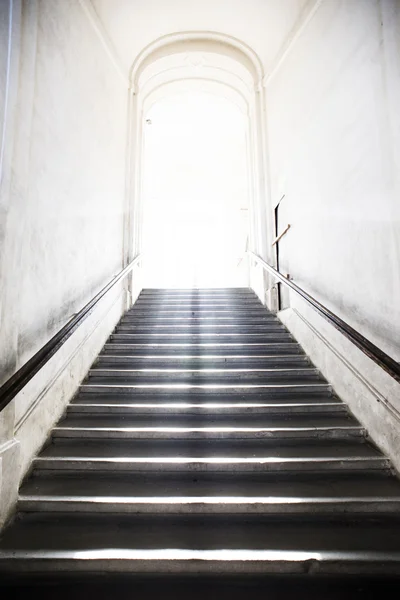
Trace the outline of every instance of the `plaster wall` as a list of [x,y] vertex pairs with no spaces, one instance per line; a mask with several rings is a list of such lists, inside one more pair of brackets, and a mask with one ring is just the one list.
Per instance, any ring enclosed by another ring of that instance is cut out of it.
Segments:
[[[4,96],[0,96],[0,131],[5,131],[0,206],[1,210],[0,260],[1,312],[0,344],[1,382],[5,381],[68,321],[123,265],[123,237],[125,202],[125,161],[128,90],[123,80],[108,57],[80,3],[73,0],[28,0],[0,3],[1,32],[8,32],[8,17],[12,9],[11,36],[1,37],[0,73],[2,91],[8,94],[8,109]],[[32,456],[44,441],[52,424],[56,421],[122,312],[125,298],[121,287],[110,295],[98,308],[84,326],[33,380],[0,417],[0,455],[3,448],[0,523],[8,512],[16,487]],[[11,443],[14,449],[12,459],[7,460]]]
[[293,278],[396,359],[400,359],[400,175],[400,81],[400,4],[395,0],[325,0],[275,75],[267,85],[267,106],[272,199],[275,204],[285,194],[285,217],[292,227],[280,244],[281,270],[290,273]]
[[134,58],[149,44],[153,43],[157,38],[178,32],[187,32],[200,31],[217,32],[235,37],[251,47],[258,55],[266,70],[270,68],[299,20],[309,11],[316,0],[218,0],[91,0],[94,10],[103,24],[125,68],[129,68]]
[[[280,231],[290,222],[291,228],[280,243],[280,269],[396,360],[400,359],[400,168],[400,4],[395,0],[323,0],[306,27],[297,38],[279,67],[266,81],[270,178],[272,206],[269,213],[284,195],[285,223],[281,223]],[[332,328],[321,324],[322,320],[308,314],[305,303],[291,298],[292,311],[282,313],[282,317],[333,385],[369,429],[376,441],[399,463],[400,440],[398,415],[400,392],[399,386],[379,373],[371,361],[348,347]],[[349,378],[344,362],[352,366],[354,377],[345,389],[343,382]],[[362,380],[372,387],[372,394],[367,392]],[[329,351],[317,343],[318,334]]]
[[5,116],[7,93],[7,80],[9,68],[9,50],[10,34],[9,30],[10,22],[10,2],[0,2],[0,55],[1,59],[0,66],[0,152],[1,160],[2,162],[4,129],[5,123]]

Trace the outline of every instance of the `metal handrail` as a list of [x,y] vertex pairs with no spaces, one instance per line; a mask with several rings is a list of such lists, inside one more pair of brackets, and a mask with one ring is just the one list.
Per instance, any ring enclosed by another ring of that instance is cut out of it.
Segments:
[[299,295],[348,339],[362,351],[366,355],[382,368],[393,378],[400,383],[400,364],[353,328],[330,310],[277,270],[252,251],[248,251],[249,255],[267,271],[276,278]]
[[140,255],[138,255],[122,270],[73,317],[31,358],[13,375],[0,387],[0,413],[12,400],[63,345],[67,340],[89,315],[97,304],[104,296],[113,287],[122,279],[131,272],[134,267],[140,260]]

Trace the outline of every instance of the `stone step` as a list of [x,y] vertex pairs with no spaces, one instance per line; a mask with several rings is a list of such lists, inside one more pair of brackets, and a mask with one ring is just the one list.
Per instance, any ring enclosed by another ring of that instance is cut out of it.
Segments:
[[142,317],[146,317],[155,316],[163,318],[168,317],[193,317],[197,318],[202,317],[215,318],[222,317],[239,318],[243,317],[250,318],[253,316],[258,317],[265,316],[265,310],[262,306],[250,308],[238,308],[234,307],[230,308],[225,306],[224,308],[209,308],[181,309],[172,307],[170,308],[160,308],[156,311],[147,309],[142,307],[136,307],[130,310],[127,316]]
[[115,328],[115,333],[152,334],[156,334],[169,335],[173,334],[198,335],[206,334],[211,335],[243,335],[282,332],[286,332],[282,324],[274,321],[269,323],[249,325],[247,324],[203,324],[183,324],[179,323],[167,324],[160,324],[156,323],[148,324],[144,324],[139,321],[134,322],[128,321],[121,321],[119,325]]
[[188,403],[179,402],[171,403],[136,403],[132,402],[124,403],[118,402],[117,398],[115,402],[100,402],[95,399],[90,402],[78,398],[67,407],[67,414],[72,415],[86,414],[94,416],[99,415],[122,415],[126,416],[155,415],[164,415],[172,418],[183,415],[190,416],[207,416],[214,419],[218,416],[227,414],[240,416],[245,418],[250,415],[260,416],[264,415],[279,416],[302,415],[337,414],[344,415],[348,413],[348,407],[342,402],[318,402],[278,403]]
[[21,498],[46,497],[84,497],[93,498],[100,497],[137,498],[146,497],[181,498],[206,497],[247,498],[262,497],[299,499],[310,500],[317,498],[342,499],[357,498],[368,501],[378,497],[397,502],[400,495],[400,483],[397,478],[380,471],[369,470],[364,473],[351,472],[347,473],[343,470],[326,474],[324,478],[314,473],[288,473],[286,477],[271,476],[260,474],[243,475],[238,477],[233,473],[221,473],[217,474],[199,473],[195,475],[182,473],[157,473],[141,474],[131,477],[112,473],[108,475],[94,473],[87,473],[84,479],[78,475],[60,474],[56,476],[52,473],[30,478],[24,483],[20,491]]
[[135,304],[130,310],[132,311],[140,307],[162,307],[169,308],[178,306],[181,307],[186,306],[190,308],[194,307],[209,306],[209,305],[217,307],[238,307],[242,308],[247,307],[263,308],[267,312],[268,312],[262,304],[257,298],[246,297],[240,298],[233,297],[229,299],[225,297],[214,296],[193,298],[181,296],[176,298],[170,297],[157,298],[147,296],[145,297],[139,297]]
[[364,498],[357,495],[352,497],[342,496],[338,498],[328,497],[305,497],[244,496],[189,496],[151,496],[147,497],[111,496],[107,494],[103,496],[46,496],[42,495],[20,496],[17,508],[22,512],[49,513],[95,513],[145,515],[159,514],[168,515],[205,515],[212,514],[241,515],[280,516],[300,516],[305,517],[321,515],[331,518],[359,515],[398,515],[400,510],[400,495],[390,498],[379,496]]
[[92,415],[87,416],[71,415],[64,419],[52,431],[53,439],[63,438],[78,439],[118,439],[131,440],[142,439],[167,440],[222,439],[233,440],[263,438],[266,444],[281,440],[318,439],[353,439],[365,436],[365,431],[353,417],[337,415],[323,415],[319,416],[299,415],[289,417],[250,415],[246,417],[241,415],[217,415],[213,417],[201,415],[189,416],[185,415],[176,417],[156,415],[152,418],[148,416]]
[[128,440],[109,439],[87,440],[61,438],[55,443],[49,444],[33,462],[34,473],[38,474],[47,470],[57,471],[80,472],[92,471],[114,473],[194,473],[229,473],[237,475],[244,474],[271,476],[307,473],[318,473],[325,476],[332,473],[342,473],[376,471],[389,471],[391,462],[381,455],[374,447],[359,440],[316,440],[298,439],[291,443],[283,440],[278,443],[266,445],[264,439],[225,440],[186,440],[158,439]]
[[276,367],[283,368],[304,367],[311,366],[309,359],[304,355],[294,355],[246,356],[208,355],[192,356],[183,354],[175,356],[161,355],[162,356],[128,355],[111,355],[103,353],[96,360],[93,367],[103,368],[116,368],[120,367],[139,368],[168,368],[172,369],[187,368],[220,368],[224,369],[233,368],[272,368]]
[[43,470],[79,472],[93,471],[104,472],[144,473],[163,470],[165,472],[189,472],[193,473],[202,472],[217,473],[221,472],[242,473],[290,473],[294,471],[326,473],[340,471],[362,471],[390,469],[389,460],[378,457],[373,458],[359,457],[348,458],[345,460],[336,458],[302,459],[283,459],[279,460],[250,458],[246,459],[202,459],[190,457],[178,459],[174,458],[124,458],[92,457],[88,458],[63,456],[47,458],[43,456],[34,460],[33,469],[38,470]]
[[94,414],[86,415],[77,415],[69,414],[60,420],[57,427],[88,427],[92,426],[113,429],[119,426],[123,428],[148,427],[195,428],[224,428],[228,429],[249,428],[267,429],[271,428],[286,429],[302,429],[355,427],[359,429],[363,429],[355,418],[349,415],[335,414],[310,415],[306,413],[297,415],[272,415],[264,413],[229,413],[224,406],[224,412],[215,414],[210,411],[205,414],[198,413],[191,416],[184,413],[174,415],[169,413],[148,415],[141,415],[133,414],[127,416]]
[[276,316],[266,313],[261,312],[257,315],[246,316],[246,313],[235,316],[228,314],[221,316],[197,316],[187,315],[163,316],[158,314],[148,313],[144,314],[139,317],[127,312],[122,318],[120,323],[125,323],[149,325],[155,325],[159,324],[168,325],[174,324],[187,325],[228,325],[237,326],[248,325],[250,326],[267,324],[279,322]]
[[231,343],[243,344],[265,342],[289,342],[293,340],[292,335],[283,329],[274,331],[258,333],[175,333],[162,333],[158,332],[152,333],[137,333],[123,332],[112,333],[110,340],[119,343],[131,343],[135,344],[154,343],[175,343],[179,344],[186,343],[206,343],[210,344]]
[[215,383],[227,383],[231,385],[235,383],[282,383],[324,381],[317,369],[311,367],[285,368],[227,368],[223,369],[213,368],[191,369],[176,369],[161,368],[145,369],[111,368],[105,369],[96,366],[89,371],[88,383],[93,384],[106,382],[118,384],[122,382],[137,383],[171,383],[175,384],[186,383],[206,383],[211,385]]
[[173,356],[185,354],[186,356],[197,357],[204,355],[236,356],[244,354],[248,356],[264,354],[269,355],[277,354],[280,355],[302,355],[303,352],[299,344],[293,341],[277,342],[267,342],[245,343],[232,342],[218,343],[208,341],[196,342],[170,342],[166,339],[161,343],[156,343],[152,340],[145,343],[131,342],[118,342],[113,339],[106,343],[102,351],[108,354],[138,355],[142,356],[148,354],[149,356],[166,355]]
[[166,383],[160,384],[134,384],[130,383],[110,384],[105,383],[99,384],[84,383],[80,387],[79,397],[94,394],[99,397],[106,398],[146,398],[146,400],[156,399],[165,401],[172,400],[176,401],[180,399],[196,401],[200,399],[213,401],[218,400],[223,401],[227,400],[231,401],[239,398],[244,401],[257,398],[262,400],[279,399],[290,399],[309,398],[313,396],[331,396],[332,392],[330,384],[318,382],[305,382],[299,383],[293,382],[282,384],[278,383],[264,384],[247,383],[243,384],[187,384],[183,383],[177,384]]
[[355,521],[350,528],[347,519],[330,523],[319,518],[290,520],[285,522],[261,519],[259,515],[196,515],[147,515],[127,516],[97,514],[65,515],[34,513],[27,514],[3,537],[0,558],[0,571],[41,572],[51,570],[91,572],[174,573],[217,573],[230,572],[234,569],[244,573],[301,573],[392,574],[399,571],[400,563],[400,523],[383,517],[370,521]]
[[252,289],[247,288],[225,287],[219,287],[215,288],[143,288],[138,298],[150,296],[161,297],[174,296],[174,297],[183,295],[191,297],[215,295],[222,296],[228,298],[233,297],[235,298],[243,296],[253,298],[258,298]]

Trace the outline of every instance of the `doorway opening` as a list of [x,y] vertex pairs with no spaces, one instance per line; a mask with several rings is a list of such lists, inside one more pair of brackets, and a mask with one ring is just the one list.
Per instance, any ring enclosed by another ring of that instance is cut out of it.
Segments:
[[248,186],[246,134],[249,119],[235,104],[224,97],[197,91],[166,97],[152,106],[144,116],[143,207],[142,250],[143,254],[143,286],[148,287],[243,287],[248,285],[247,265],[245,256],[248,237]]

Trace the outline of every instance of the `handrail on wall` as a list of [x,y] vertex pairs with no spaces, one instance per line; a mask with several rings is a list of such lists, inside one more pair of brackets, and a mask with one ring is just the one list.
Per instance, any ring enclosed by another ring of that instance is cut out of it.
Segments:
[[138,255],[123,269],[73,317],[30,359],[12,376],[0,387],[0,413],[11,401],[63,345],[88,316],[96,305],[104,296],[109,291],[122,279],[129,274],[140,259],[140,255]]
[[322,316],[327,320],[348,339],[354,344],[366,355],[383,369],[400,384],[400,364],[353,328],[330,310],[277,270],[252,251],[248,251],[249,255],[274,277],[298,294]]
[[[140,259],[139,254],[96,295],[30,359],[10,378],[0,387],[0,413],[62,346],[89,315],[98,302],[102,299],[104,295],[122,279],[131,272]],[[256,254],[249,250],[248,254],[274,277],[299,295],[348,339],[399,383],[400,383],[400,366],[397,362],[318,301],[282,274]]]

